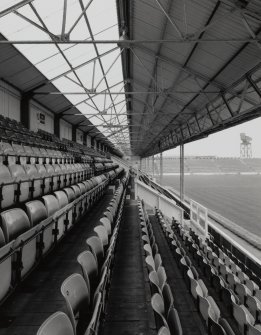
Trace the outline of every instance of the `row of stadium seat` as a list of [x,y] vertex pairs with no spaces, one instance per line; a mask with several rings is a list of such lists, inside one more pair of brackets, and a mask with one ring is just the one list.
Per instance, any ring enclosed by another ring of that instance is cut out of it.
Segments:
[[[196,268],[194,267],[193,262],[189,254],[189,250],[183,242],[184,234],[179,235],[180,231],[183,227],[174,220],[172,223],[165,219],[160,211],[156,208],[156,216],[166,238],[173,251],[173,255],[178,265],[182,270],[183,277],[189,288],[191,294],[196,302],[198,310],[202,316],[206,324],[209,334],[216,335],[222,334],[225,335],[234,335],[234,332],[225,318],[221,317],[221,312],[213,297],[209,295],[209,293],[204,281],[200,277]],[[189,233],[186,229],[186,234],[190,234]],[[178,226],[178,232],[175,230]]]
[[[253,335],[261,334],[260,320],[261,308],[261,292],[259,286],[245,274],[239,266],[233,261],[219,248],[208,238],[205,240],[199,237],[194,231],[190,231],[173,220],[172,227],[180,236],[190,251],[196,263],[202,270],[206,277],[221,299],[238,325],[240,333]],[[213,324],[214,334],[222,334],[227,333],[231,334],[231,328],[229,328],[222,318],[218,324]],[[168,227],[167,234],[172,235],[169,225],[164,222],[165,228]],[[191,281],[193,281],[193,271],[187,271]],[[209,245],[215,245],[215,253]]]
[[61,287],[61,292],[64,297],[67,313],[57,312],[52,315],[42,324],[36,335],[88,335],[97,334],[100,322],[101,315],[105,310],[105,303],[112,270],[115,247],[125,199],[126,189],[126,185],[128,181],[128,174],[123,179],[107,209],[103,216],[100,220],[98,225],[94,228],[93,235],[86,240],[87,245],[89,250],[87,250],[78,255],[77,260],[81,268],[82,274],[77,273],[73,274],[64,280]]
[[74,156],[68,152],[40,147],[19,144],[13,143],[11,144],[7,142],[0,142],[0,154],[1,164],[9,165],[16,164],[29,164],[27,163],[36,164],[34,163],[41,164],[57,164],[74,163]]
[[[39,200],[32,201],[25,204],[26,212],[19,208],[10,209],[5,211],[0,214],[1,221],[0,240],[0,271],[1,275],[0,280],[0,301],[3,301],[17,284],[39,263],[43,256],[53,248],[57,243],[70,229],[103,194],[105,189],[109,182],[109,178],[104,175],[95,177],[88,181],[80,183],[56,192],[52,195],[45,195]],[[119,170],[115,177],[123,171]]]
[[182,329],[178,313],[174,305],[174,299],[169,284],[168,285],[165,269],[162,263],[161,256],[159,253],[152,227],[146,212],[144,209],[141,201],[138,202],[140,222],[146,258],[147,269],[149,274],[149,278],[151,289],[151,296],[152,294],[151,303],[152,307],[155,313],[156,324],[158,331],[158,335],[182,335]]
[[[8,167],[4,165],[0,165],[0,209],[8,208],[8,207],[28,201],[28,200],[37,198],[43,195],[75,184],[90,179],[93,175],[93,171],[88,164],[82,164],[79,163],[75,164],[32,164],[20,165],[16,164]],[[109,171],[109,176],[113,176],[113,171]],[[120,168],[115,169],[117,174]],[[100,171],[100,174],[104,171]]]
[[[210,275],[211,283],[218,291],[218,293],[226,298],[226,305],[229,307],[231,314],[235,319],[242,334],[248,333],[249,334],[261,334],[261,329],[260,324],[261,318],[261,292],[260,288],[255,281],[251,280],[247,274],[243,272],[239,266],[220,249],[212,242],[207,244],[208,239],[204,240],[199,238],[197,239],[193,238],[193,241],[199,241],[199,243],[194,245],[197,250],[196,255],[198,259],[198,264],[204,262],[204,266]],[[209,244],[214,245],[215,249],[214,251]],[[191,235],[194,237],[195,233]]]

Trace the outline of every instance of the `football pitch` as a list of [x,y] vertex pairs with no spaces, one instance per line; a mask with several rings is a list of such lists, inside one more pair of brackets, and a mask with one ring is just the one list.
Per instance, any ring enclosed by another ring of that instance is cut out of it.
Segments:
[[[185,175],[185,195],[200,203],[206,207],[218,213],[255,234],[261,237],[261,175]],[[172,187],[177,190],[179,190],[179,176],[163,176],[163,185]]]

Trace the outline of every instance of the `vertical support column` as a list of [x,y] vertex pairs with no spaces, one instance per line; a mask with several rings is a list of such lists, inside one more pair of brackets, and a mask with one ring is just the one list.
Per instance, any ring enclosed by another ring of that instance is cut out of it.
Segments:
[[76,142],[76,131],[77,127],[76,126],[72,126],[72,141]]
[[144,171],[146,174],[147,170],[147,158],[144,158]]
[[139,169],[142,170],[142,158],[140,156],[139,163]]
[[31,94],[25,94],[21,96],[20,114],[20,120],[23,125],[27,128],[30,129],[30,100],[32,96]]
[[180,146],[180,197],[181,201],[184,201],[184,146],[183,142]]
[[162,186],[163,182],[163,155],[161,151],[160,156],[160,183]]
[[152,177],[155,178],[155,161],[154,156],[153,154],[151,158],[152,160]]
[[60,137],[60,119],[59,115],[55,115],[54,118],[54,133],[59,139]]

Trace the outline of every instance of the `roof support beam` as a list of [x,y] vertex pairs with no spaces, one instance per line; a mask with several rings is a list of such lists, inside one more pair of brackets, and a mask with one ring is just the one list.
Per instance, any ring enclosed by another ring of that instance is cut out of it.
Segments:
[[34,1],[35,0],[23,0],[16,4],[7,8],[4,10],[0,12],[0,18],[11,13],[28,4]]

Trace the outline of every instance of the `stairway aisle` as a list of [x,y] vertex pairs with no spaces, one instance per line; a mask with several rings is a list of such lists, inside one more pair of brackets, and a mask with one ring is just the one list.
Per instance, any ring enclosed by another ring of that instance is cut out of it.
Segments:
[[147,271],[144,264],[144,257],[141,242],[141,236],[138,213],[137,201],[133,200],[126,200],[123,214],[114,264],[110,289],[104,324],[101,328],[100,334],[106,335],[139,334],[154,334],[155,328],[153,313],[150,304],[150,293],[149,289]]

